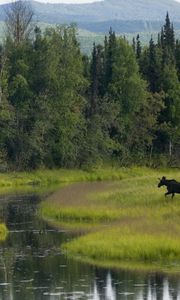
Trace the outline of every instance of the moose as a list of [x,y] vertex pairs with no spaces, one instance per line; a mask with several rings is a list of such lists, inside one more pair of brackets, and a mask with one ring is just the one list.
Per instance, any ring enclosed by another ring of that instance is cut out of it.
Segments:
[[159,177],[160,183],[159,181],[158,188],[160,188],[162,186],[166,186],[167,188],[167,193],[165,193],[165,196],[173,194],[172,195],[172,199],[176,193],[179,194],[180,194],[180,183],[173,179],[167,180],[165,176],[163,176],[161,180]]

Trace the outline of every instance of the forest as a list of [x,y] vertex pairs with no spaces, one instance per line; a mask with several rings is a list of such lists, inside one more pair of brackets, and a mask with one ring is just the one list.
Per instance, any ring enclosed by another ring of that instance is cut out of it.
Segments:
[[58,26],[54,28],[48,28],[43,32],[36,26],[32,26],[32,11],[21,1],[16,3],[7,13],[6,24],[6,36],[0,47],[0,170],[29,170],[43,167],[52,168],[56,167],[71,168],[88,168],[95,165],[111,163],[121,166],[140,165],[145,165],[153,167],[164,166],[179,166],[180,156],[180,40],[175,40],[174,29],[168,14],[156,42],[151,38],[147,47],[142,47],[139,35],[130,43],[123,37],[117,37],[114,31],[110,29],[109,34],[105,37],[103,46],[94,44],[91,57],[81,53],[76,33],[76,26]]

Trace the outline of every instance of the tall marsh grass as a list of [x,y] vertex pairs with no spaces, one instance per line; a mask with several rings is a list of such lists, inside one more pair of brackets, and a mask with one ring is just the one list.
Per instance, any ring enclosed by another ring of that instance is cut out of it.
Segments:
[[69,253],[75,255],[80,255],[91,258],[97,260],[103,261],[107,259],[110,260],[120,260],[141,262],[164,263],[176,263],[180,264],[180,240],[165,234],[161,234],[139,233],[135,230],[128,228],[120,228],[117,226],[107,230],[102,230],[98,232],[89,234],[74,240],[68,244],[64,245],[64,249],[68,250]]
[[[83,195],[80,195],[78,189],[77,189],[73,199],[70,202],[68,196],[64,195],[65,199],[58,193],[52,200],[51,198],[41,204],[41,212],[43,216],[61,221],[74,222],[79,222],[83,221],[84,223],[103,222],[116,221],[125,217],[137,217],[146,216],[146,218],[156,216],[161,219],[167,217],[167,218],[172,209],[174,215],[180,215],[180,207],[177,195],[173,202],[169,198],[165,199],[164,195],[164,190],[157,188],[158,181],[157,177],[162,176],[163,172],[146,169],[142,169],[142,175],[139,168],[130,169],[120,169],[119,172],[122,179],[118,181],[111,181],[111,183],[105,182],[102,186],[99,184],[100,189],[96,188],[98,186],[93,184],[81,187],[85,190]],[[176,171],[169,174],[170,177],[174,177],[178,180],[180,180],[180,174]],[[73,192],[73,188],[69,192],[69,196]],[[60,196],[63,201],[58,201]]]
[[[113,174],[118,174],[118,180],[96,184],[90,183],[83,186],[84,192],[78,190],[76,185],[69,190],[74,196],[60,191],[51,198],[41,204],[40,211],[42,216],[46,219],[53,221],[58,225],[78,229],[85,229],[93,231],[85,234],[83,237],[78,237],[63,246],[64,249],[68,255],[78,257],[98,264],[107,265],[119,262],[120,266],[123,262],[132,262],[132,266],[138,263],[142,263],[146,265],[170,265],[180,269],[180,196],[178,195],[172,200],[170,197],[164,198],[165,189],[157,189],[158,177],[165,175],[169,178],[174,178],[180,181],[180,172],[177,170],[155,170],[143,168],[134,168],[132,169],[116,169]],[[107,178],[110,173],[105,177],[105,171],[101,178]]]
[[8,235],[8,230],[5,224],[1,223],[0,226],[0,241],[2,241],[6,240],[6,239]]
[[159,171],[155,171],[151,169],[135,167],[131,168],[120,168],[108,167],[106,168],[100,168],[88,171],[79,170],[59,169],[47,170],[45,169],[28,172],[18,172],[4,173],[0,173],[0,187],[13,187],[25,185],[49,185],[54,184],[67,183],[87,181],[93,181],[116,180],[120,180],[128,178],[132,178],[140,176],[140,177],[145,176],[154,176],[154,174],[167,174],[169,173],[174,175],[178,174],[178,170],[172,171],[168,169]]

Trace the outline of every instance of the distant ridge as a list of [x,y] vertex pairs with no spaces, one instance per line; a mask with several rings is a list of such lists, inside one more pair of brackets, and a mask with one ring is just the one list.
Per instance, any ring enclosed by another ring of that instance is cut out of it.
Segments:
[[[174,0],[103,0],[105,1],[86,4],[58,4],[42,3],[34,1],[30,1],[38,21],[52,24],[59,23],[57,24],[76,22],[81,28],[96,32],[106,32],[108,26],[116,27],[116,31],[121,32],[128,32],[150,30],[156,30],[159,25],[164,21],[166,14],[168,10],[171,19],[179,28],[180,16],[180,4]],[[0,20],[4,20],[4,7],[8,7],[8,4],[4,5],[0,5]]]

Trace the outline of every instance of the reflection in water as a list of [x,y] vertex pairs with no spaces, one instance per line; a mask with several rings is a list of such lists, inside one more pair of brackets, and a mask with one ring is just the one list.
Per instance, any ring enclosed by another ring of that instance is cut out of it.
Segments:
[[1,217],[6,223],[10,231],[7,241],[0,245],[0,300],[54,300],[59,299],[63,300],[67,299],[110,300],[128,299],[137,300],[180,300],[180,273],[175,276],[170,276],[159,274],[152,274],[132,273],[124,271],[107,270],[83,264],[67,258],[61,253],[60,244],[72,238],[70,233],[60,230],[55,230],[39,219],[36,213],[36,206],[40,199],[36,196],[18,196],[1,203],[0,209]]
[[115,300],[116,298],[115,291],[113,287],[111,274],[109,273],[108,272],[107,279],[106,287],[106,291],[105,295],[107,300]]
[[94,284],[94,290],[92,299],[95,300],[100,300],[100,299],[97,288],[96,281]]
[[[118,274],[114,275],[114,280],[112,273],[108,272],[106,281],[104,283],[104,287],[102,287],[98,279],[94,284],[93,295],[91,299],[96,300],[104,299],[108,300],[123,299],[130,299],[145,300],[143,299],[152,300],[175,300],[175,299],[179,300],[180,296],[178,284],[178,280],[176,281],[175,278],[172,282],[172,286],[170,286],[170,281],[166,277],[162,279],[162,284],[158,285],[154,280],[156,275],[149,275],[146,279],[142,277],[136,276],[138,277],[131,280],[126,281],[126,278],[122,279],[124,280],[120,282],[115,281],[118,279]],[[140,278],[140,281],[144,280],[142,284],[138,283]],[[154,283],[152,286],[151,278]],[[177,286],[173,284],[176,282],[177,284]],[[146,283],[147,280],[147,285]]]

